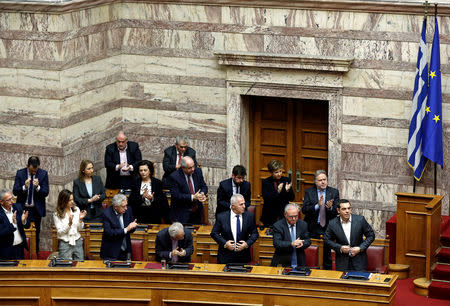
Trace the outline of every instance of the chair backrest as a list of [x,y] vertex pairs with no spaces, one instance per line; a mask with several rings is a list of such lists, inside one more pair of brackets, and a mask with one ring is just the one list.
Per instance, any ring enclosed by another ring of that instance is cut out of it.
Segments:
[[144,261],[144,242],[143,240],[131,239],[132,253],[132,260],[135,261]]
[[306,261],[306,266],[311,267],[319,267],[319,250],[318,246],[312,245],[305,249]]
[[368,262],[367,271],[372,272],[380,272],[385,264],[385,248],[382,246],[375,246],[371,245],[366,249],[366,253],[368,258]]
[[255,222],[256,224],[256,206],[254,205],[250,205],[247,209],[247,211],[253,214]]

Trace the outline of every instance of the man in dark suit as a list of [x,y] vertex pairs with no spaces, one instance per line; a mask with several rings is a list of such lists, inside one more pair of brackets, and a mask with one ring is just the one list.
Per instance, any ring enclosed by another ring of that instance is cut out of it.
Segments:
[[298,219],[299,209],[297,205],[293,203],[285,205],[284,214],[285,219],[278,220],[273,226],[273,244],[275,248],[275,252],[270,266],[277,266],[280,264],[284,267],[290,266],[293,268],[306,266],[306,258],[304,250],[311,245],[309,234],[307,228],[307,224],[303,221]]
[[206,201],[206,196],[208,189],[205,182],[200,168],[196,168],[193,159],[190,157],[183,157],[181,161],[181,168],[171,174],[169,178],[171,186],[171,199],[170,216],[172,221],[184,224],[200,224],[203,211],[203,206],[202,202]]
[[181,157],[188,156],[192,158],[196,167],[197,167],[196,154],[195,150],[188,146],[188,140],[186,136],[180,136],[182,135],[176,137],[175,145],[169,147],[164,150],[163,165],[164,174],[162,180],[164,188],[170,188],[170,184],[168,181],[169,176],[175,171],[179,169],[181,165]]
[[28,249],[24,228],[29,228],[30,224],[27,219],[28,215],[28,211],[23,212],[22,208],[17,204],[13,204],[13,195],[9,190],[3,189],[0,192],[0,203],[2,208],[0,208],[0,259],[7,260],[20,259],[24,259],[24,248]]
[[[336,264],[336,270],[345,271],[365,271],[368,264],[368,260],[366,250],[375,239],[375,235],[371,227],[363,216],[351,214],[351,203],[347,200],[341,199],[337,207],[339,216],[330,221],[324,236],[324,243],[331,248],[335,250],[336,254],[335,260]],[[363,238],[365,235],[365,241]]]
[[[311,238],[320,239],[324,234],[329,223],[329,221],[336,217],[337,213],[336,207],[339,202],[339,191],[336,189],[328,186],[326,171],[322,170],[317,170],[315,174],[315,186],[306,190],[303,204],[302,211],[305,216],[304,220],[308,223],[308,227]],[[332,267],[331,250],[328,246],[324,246],[323,258],[324,268],[331,271]]]
[[251,187],[250,183],[245,180],[247,174],[245,168],[241,165],[235,165],[232,171],[232,178],[227,179],[221,182],[217,191],[217,198],[216,217],[220,212],[230,211],[230,199],[233,194],[242,194],[245,200],[245,205],[246,209],[250,206],[251,202]]
[[136,142],[129,141],[123,131],[120,131],[116,138],[116,142],[108,145],[106,148],[104,161],[107,172],[105,188],[112,189],[129,189],[132,183],[133,179],[132,175],[138,162],[142,160],[141,152],[139,146]]
[[100,257],[105,260],[125,260],[129,258],[131,259],[131,251],[132,253],[130,234],[134,232],[137,226],[137,223],[132,214],[132,209],[127,207],[127,199],[125,195],[121,194],[116,194],[112,200],[112,205],[105,210],[103,216],[103,230],[100,254]]
[[29,221],[33,221],[35,223],[36,231],[36,252],[39,253],[39,248],[41,224],[41,219],[46,216],[46,198],[49,192],[48,172],[40,168],[40,159],[36,156],[31,156],[28,160],[27,167],[17,171],[13,188],[13,193],[17,198],[16,202],[20,205],[23,210],[29,211]]
[[168,262],[191,262],[191,256],[193,253],[193,241],[192,234],[190,230],[185,230],[180,222],[175,222],[168,228],[163,229],[158,232],[155,242],[156,256],[156,261],[166,260]]
[[217,217],[213,228],[210,235],[218,244],[218,264],[237,263],[248,263],[252,261],[250,248],[259,237],[255,222],[254,217],[250,212],[245,211],[245,198],[240,194],[233,194],[230,199],[231,205],[231,210],[220,213]]

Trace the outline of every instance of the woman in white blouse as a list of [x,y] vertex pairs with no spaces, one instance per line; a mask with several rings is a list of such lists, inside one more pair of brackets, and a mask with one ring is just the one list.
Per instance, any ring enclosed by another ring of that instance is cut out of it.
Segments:
[[80,212],[79,208],[75,206],[72,192],[66,189],[59,192],[56,211],[53,215],[54,223],[57,231],[57,235],[59,243],[59,258],[63,259],[83,261],[84,259],[83,245],[80,233],[84,224],[83,219],[86,215],[86,211],[84,210]]

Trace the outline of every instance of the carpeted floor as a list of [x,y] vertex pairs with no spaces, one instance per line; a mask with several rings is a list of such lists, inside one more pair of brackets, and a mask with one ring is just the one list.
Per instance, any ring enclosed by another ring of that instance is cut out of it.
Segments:
[[429,305],[438,306],[450,306],[450,300],[445,300],[437,299],[420,296],[414,293],[414,286],[412,278],[401,280],[397,280],[397,288],[395,300],[395,306],[401,306],[405,305],[412,306],[416,305],[421,306]]

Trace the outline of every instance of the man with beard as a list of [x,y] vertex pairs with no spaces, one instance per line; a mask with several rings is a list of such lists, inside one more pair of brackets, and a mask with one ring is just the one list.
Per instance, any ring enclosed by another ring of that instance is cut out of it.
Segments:
[[217,191],[217,198],[216,217],[220,212],[230,211],[230,200],[233,194],[240,194],[244,197],[245,201],[245,210],[250,206],[251,198],[251,184],[245,180],[247,175],[245,167],[241,165],[235,165],[232,171],[232,177],[221,182]]

